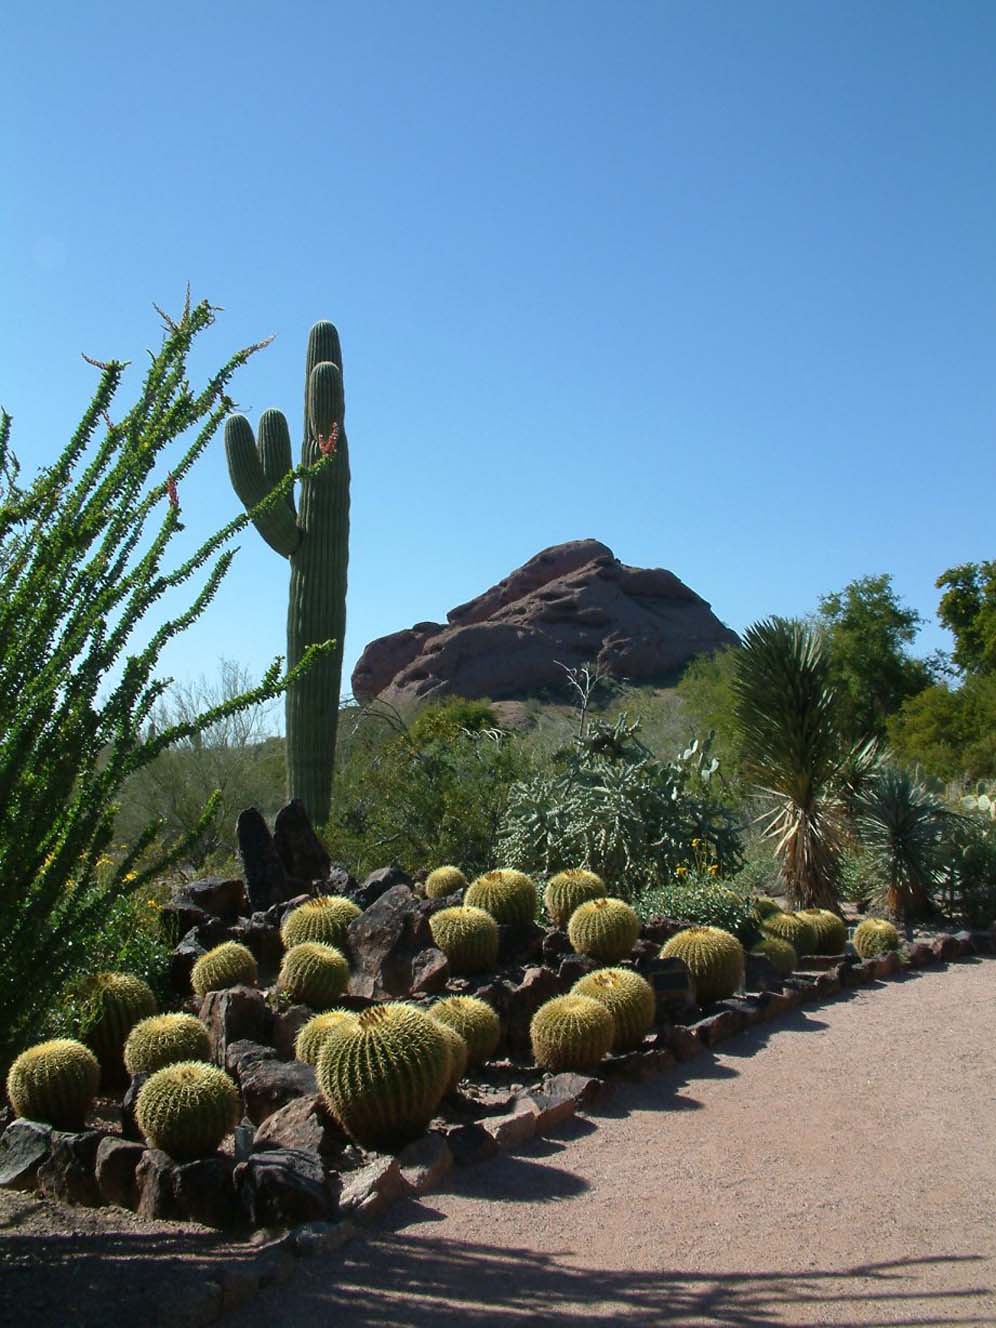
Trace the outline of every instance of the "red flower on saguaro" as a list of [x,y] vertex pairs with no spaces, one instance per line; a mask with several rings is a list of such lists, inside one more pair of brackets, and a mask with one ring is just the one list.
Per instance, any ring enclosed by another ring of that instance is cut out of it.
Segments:
[[335,455],[339,434],[339,427],[337,422],[333,422],[328,437],[319,434],[317,439],[320,452],[324,456]]
[[175,509],[179,509],[179,502],[177,486],[173,474],[169,473],[166,483],[166,489],[168,496],[170,506]]

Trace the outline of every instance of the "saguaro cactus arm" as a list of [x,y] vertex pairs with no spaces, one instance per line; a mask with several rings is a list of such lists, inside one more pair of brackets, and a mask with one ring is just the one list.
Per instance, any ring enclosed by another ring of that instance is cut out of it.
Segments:
[[[258,450],[250,423],[244,416],[234,415],[225,422],[225,445],[229,471],[234,490],[246,509],[251,511],[266,497],[290,469],[290,442],[286,421],[279,412],[268,411],[260,423],[260,445]],[[284,557],[291,557],[302,541],[302,532],[298,526],[291,502],[276,503],[253,520],[264,541]],[[279,417],[279,424],[272,423],[273,416]]]

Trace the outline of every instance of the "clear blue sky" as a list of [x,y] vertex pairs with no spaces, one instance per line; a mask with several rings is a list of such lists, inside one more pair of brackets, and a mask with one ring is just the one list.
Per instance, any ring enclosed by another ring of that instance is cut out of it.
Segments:
[[[90,396],[95,378],[78,353],[135,360],[122,400],[135,391],[144,348],[159,339],[152,301],[177,307],[186,283],[225,309],[193,366],[204,374],[236,346],[275,331],[278,340],[237,378],[234,393],[253,420],[268,405],[284,408],[299,434],[305,336],[313,320],[330,317],[342,332],[353,478],[347,674],[368,639],[447,612],[547,545],[588,535],[606,541],[625,563],[672,568],[735,630],[768,613],[801,614],[857,576],[888,570],[901,597],[930,620],[919,649],[946,644],[934,621],[936,575],[953,563],[995,557],[993,508],[996,405],[996,6],[986,0],[752,0],[748,3],[441,2],[117,4],[10,1],[4,11],[0,401],[14,416],[14,446],[29,472],[55,457]],[[221,654],[259,671],[284,648],[287,566],[249,531],[219,599],[163,660],[178,677],[213,672]],[[219,438],[181,494],[189,534],[203,536],[237,512]]]

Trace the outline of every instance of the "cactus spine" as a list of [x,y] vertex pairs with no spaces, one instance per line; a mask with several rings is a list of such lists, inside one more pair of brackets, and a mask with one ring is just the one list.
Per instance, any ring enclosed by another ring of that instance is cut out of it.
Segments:
[[239,1094],[228,1075],[216,1067],[198,1062],[182,1062],[164,1067],[152,1074],[139,1091],[135,1119],[150,1144],[178,1160],[193,1159],[213,1152],[238,1121],[240,1110]]
[[[311,820],[319,826],[329,818],[345,631],[349,520],[349,462],[345,430],[341,348],[336,327],[323,320],[310,329],[306,361],[303,465],[313,466],[330,452],[334,453],[322,468],[302,479],[300,509],[296,510],[292,493],[262,513],[254,522],[265,541],[291,563],[287,629],[287,664],[290,669],[300,663],[308,647],[330,641],[335,644],[289,685],[286,698],[286,733],[289,795],[302,801]],[[267,410],[259,420],[258,443],[245,416],[235,415],[226,422],[225,441],[230,479],[240,500],[251,511],[291,470],[291,443],[286,419],[280,411]]]
[[206,1027],[192,1015],[181,1013],[170,1013],[145,1019],[136,1024],[129,1035],[124,1049],[124,1063],[129,1074],[134,1075],[145,1072],[151,1073],[168,1065],[183,1061],[209,1061],[211,1057],[211,1043]]
[[367,1147],[389,1150],[423,1133],[445,1092],[453,1066],[448,1042],[436,1021],[414,1007],[399,1003],[389,1003],[364,1010],[352,1025],[345,1023],[330,1032],[318,1056],[317,1079],[320,1092],[333,1115],[355,1141]]
[[615,1034],[615,1021],[606,1006],[589,996],[573,993],[549,1000],[536,1011],[529,1026],[533,1055],[537,1064],[551,1071],[594,1069],[611,1048]]
[[7,1094],[16,1115],[49,1124],[58,1129],[73,1131],[82,1129],[97,1092],[100,1078],[100,1064],[90,1049],[74,1039],[57,1039],[35,1045],[19,1055],[10,1068],[6,1083]]

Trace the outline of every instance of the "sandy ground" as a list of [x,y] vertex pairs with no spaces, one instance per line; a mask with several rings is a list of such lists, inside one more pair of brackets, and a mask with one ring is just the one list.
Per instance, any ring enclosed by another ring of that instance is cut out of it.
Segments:
[[582,1319],[596,1324],[763,1325],[996,1325],[996,961],[973,961],[862,991],[725,1044],[722,1054],[692,1062],[687,1071],[619,1090],[596,1124],[576,1120],[570,1134],[455,1176],[454,1191],[394,1208],[390,1226],[323,1259],[303,1263],[293,1283],[269,1290],[223,1321],[232,1328],[398,1325],[481,1328]]

